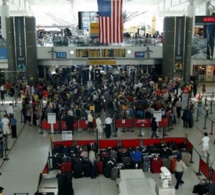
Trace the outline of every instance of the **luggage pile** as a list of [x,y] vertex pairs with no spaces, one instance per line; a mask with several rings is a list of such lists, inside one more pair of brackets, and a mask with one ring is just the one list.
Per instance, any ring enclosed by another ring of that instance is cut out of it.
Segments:
[[[90,177],[93,178],[97,177],[98,174],[102,174],[106,177],[115,180],[119,175],[119,169],[141,169],[145,172],[160,173],[160,168],[163,166],[167,167],[173,174],[175,170],[176,158],[179,154],[187,166],[191,165],[190,164],[191,156],[191,152],[184,143],[177,144],[176,142],[169,142],[162,144],[164,143],[155,144],[144,147],[133,147],[127,148],[122,146],[99,149],[95,143],[91,144],[91,146],[88,145],[84,146],[74,146],[66,147],[58,145],[53,149],[53,153],[52,160],[53,169],[60,169],[63,175],[66,171],[72,172],[74,178]],[[85,151],[89,152],[93,146],[96,151],[98,158],[96,162],[92,164],[87,156],[85,157],[82,155],[84,147],[85,147]]]

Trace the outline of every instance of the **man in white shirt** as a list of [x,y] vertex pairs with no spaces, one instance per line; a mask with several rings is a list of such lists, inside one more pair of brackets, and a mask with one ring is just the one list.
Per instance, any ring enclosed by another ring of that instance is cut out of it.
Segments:
[[10,126],[9,128],[10,122],[7,116],[8,115],[4,115],[4,116],[1,120],[3,131],[3,135],[5,135],[5,136],[10,134],[11,130],[10,132]]
[[206,131],[204,134],[204,137],[203,137],[201,142],[198,144],[203,146],[202,147],[203,157],[206,157],[207,155],[207,153],[209,149],[209,145],[210,137],[209,139],[208,134]]
[[106,138],[110,138],[111,132],[111,125],[113,121],[112,120],[108,115],[104,122],[105,126],[105,130]]
[[12,104],[10,103],[7,108],[6,111],[9,116],[12,115],[13,117],[14,113],[14,110]]
[[96,119],[96,126],[98,133],[99,138],[101,138],[103,133],[103,129],[102,124],[100,117],[100,115],[98,115]]

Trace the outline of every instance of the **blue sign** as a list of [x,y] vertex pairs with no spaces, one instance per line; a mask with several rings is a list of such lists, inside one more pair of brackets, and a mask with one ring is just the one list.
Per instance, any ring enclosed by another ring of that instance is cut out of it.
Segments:
[[66,52],[56,52],[56,58],[66,58]]
[[145,54],[145,52],[143,51],[138,51],[136,52],[135,53],[135,58],[144,58]]
[[8,52],[7,48],[0,48],[0,59],[8,59]]

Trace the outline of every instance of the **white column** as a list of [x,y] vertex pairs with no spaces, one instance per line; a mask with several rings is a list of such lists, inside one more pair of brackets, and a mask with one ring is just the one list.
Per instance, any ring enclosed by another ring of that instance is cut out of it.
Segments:
[[187,8],[187,12],[186,16],[189,17],[193,18],[192,31],[192,37],[194,37],[194,33],[195,23],[195,5],[193,4],[194,2],[194,0],[189,0],[190,3]]
[[1,32],[2,36],[6,41],[6,17],[9,17],[9,6],[5,3],[7,3],[7,0],[2,0],[1,13]]

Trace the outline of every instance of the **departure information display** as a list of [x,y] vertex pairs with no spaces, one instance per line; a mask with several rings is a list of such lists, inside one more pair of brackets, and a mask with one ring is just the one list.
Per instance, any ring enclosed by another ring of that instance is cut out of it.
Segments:
[[76,57],[79,58],[100,58],[100,49],[77,49],[76,52]]
[[126,55],[126,50],[124,49],[101,49],[102,57],[106,57],[104,58],[109,57],[125,57]]

